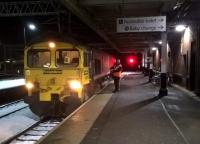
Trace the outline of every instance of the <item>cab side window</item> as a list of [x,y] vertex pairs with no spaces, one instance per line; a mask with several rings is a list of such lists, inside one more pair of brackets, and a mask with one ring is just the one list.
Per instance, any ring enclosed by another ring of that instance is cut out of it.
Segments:
[[78,50],[74,49],[60,49],[56,51],[56,65],[60,67],[73,67],[78,66],[79,62],[79,54]]
[[84,67],[89,67],[89,53],[84,52]]

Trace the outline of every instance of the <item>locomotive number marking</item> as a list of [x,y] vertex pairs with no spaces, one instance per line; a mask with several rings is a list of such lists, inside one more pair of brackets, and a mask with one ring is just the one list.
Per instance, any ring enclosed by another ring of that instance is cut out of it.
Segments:
[[51,70],[45,70],[44,69],[43,74],[62,74],[62,70],[57,70],[51,69],[53,70],[49,69]]
[[84,75],[88,75],[88,71],[84,71]]

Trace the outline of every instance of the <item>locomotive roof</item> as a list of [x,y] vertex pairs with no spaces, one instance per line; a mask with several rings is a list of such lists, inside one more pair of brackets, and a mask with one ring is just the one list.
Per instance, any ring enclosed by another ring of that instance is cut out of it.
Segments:
[[71,44],[76,46],[80,45],[82,46],[86,46],[86,44],[82,44],[73,38],[69,36],[68,36],[65,34],[52,32],[48,32],[48,33],[43,34],[32,40],[31,41],[27,46],[29,47],[30,46],[38,43],[42,43],[51,41],[56,42],[67,43],[71,43]]

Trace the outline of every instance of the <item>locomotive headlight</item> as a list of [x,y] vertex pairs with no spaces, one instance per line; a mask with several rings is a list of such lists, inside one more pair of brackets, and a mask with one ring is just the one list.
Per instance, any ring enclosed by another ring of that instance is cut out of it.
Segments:
[[80,89],[82,87],[80,81],[74,80],[70,81],[69,85],[70,83],[70,88],[74,90]]
[[34,87],[33,83],[29,82],[26,83],[26,88],[28,89],[32,89]]

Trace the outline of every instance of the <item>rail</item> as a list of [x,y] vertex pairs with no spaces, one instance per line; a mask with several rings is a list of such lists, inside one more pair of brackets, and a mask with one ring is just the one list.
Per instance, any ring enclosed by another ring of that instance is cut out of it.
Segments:
[[81,105],[79,107],[66,117],[61,117],[57,118],[53,117],[49,118],[42,118],[37,122],[26,129],[20,132],[6,140],[1,143],[4,144],[8,144],[10,143],[17,144],[15,143],[20,144],[29,143],[34,144],[38,142],[46,135],[51,131],[61,124],[64,119],[67,119],[76,113],[82,107],[86,104],[87,104],[87,102],[91,100],[106,87],[110,84],[108,83],[100,90],[94,95],[89,99]]
[[54,128],[65,119],[63,118],[41,118],[41,119],[29,127],[13,136],[6,140],[1,143],[4,144],[8,144],[13,143],[18,144],[31,143],[33,144],[38,142],[36,141],[38,141],[50,131]]

